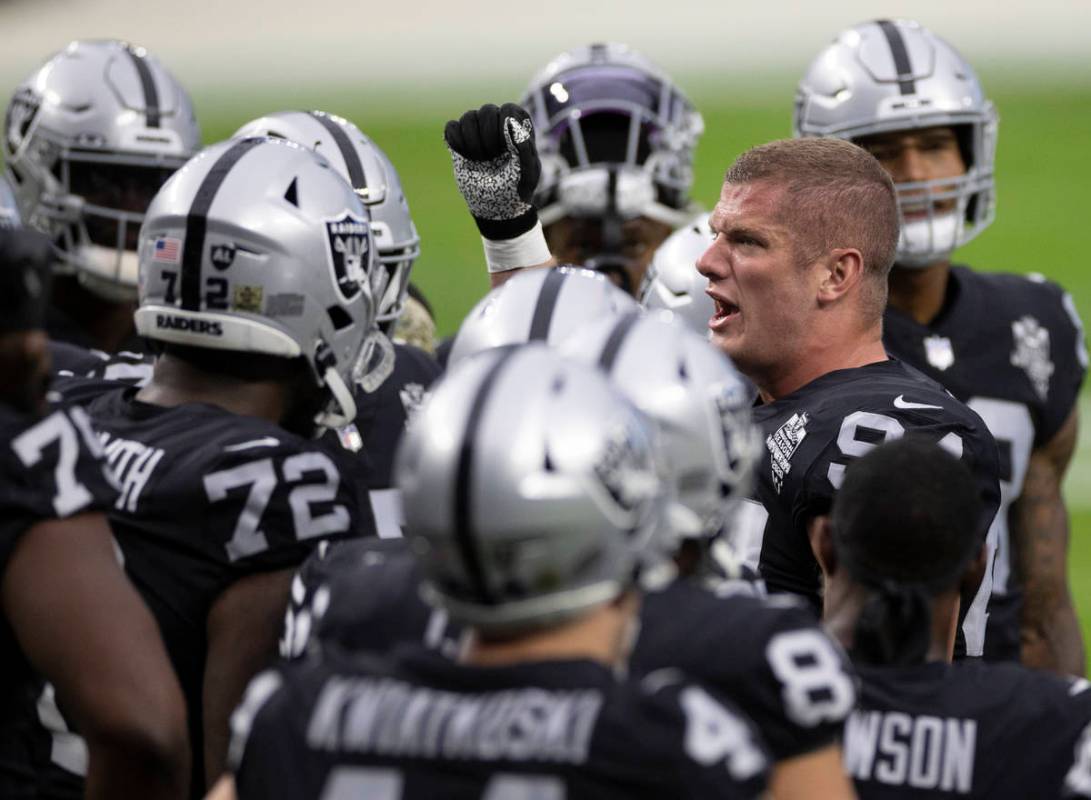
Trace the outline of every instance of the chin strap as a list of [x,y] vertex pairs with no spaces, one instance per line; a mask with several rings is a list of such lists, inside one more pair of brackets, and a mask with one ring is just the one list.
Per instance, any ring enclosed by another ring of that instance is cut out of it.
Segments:
[[323,383],[332,397],[336,410],[329,406],[315,415],[315,423],[323,428],[341,428],[354,422],[357,412],[356,404],[351,392],[339,374],[333,366],[328,366],[322,376]]

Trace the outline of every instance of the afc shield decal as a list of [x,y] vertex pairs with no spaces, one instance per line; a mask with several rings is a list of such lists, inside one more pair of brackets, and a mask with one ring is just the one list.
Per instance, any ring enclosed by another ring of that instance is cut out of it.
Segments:
[[365,219],[347,211],[339,218],[326,220],[328,254],[338,287],[346,300],[353,298],[360,292],[367,277],[368,258],[370,245],[370,223]]

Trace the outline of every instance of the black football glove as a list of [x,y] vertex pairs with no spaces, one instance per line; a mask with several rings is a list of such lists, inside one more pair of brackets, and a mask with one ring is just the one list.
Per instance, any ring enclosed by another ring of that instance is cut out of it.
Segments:
[[492,240],[512,239],[532,229],[539,220],[531,201],[541,173],[541,163],[535,147],[533,126],[527,111],[513,102],[500,107],[490,104],[465,112],[458,121],[452,120],[446,124],[444,136],[452,157],[456,183],[483,237]]

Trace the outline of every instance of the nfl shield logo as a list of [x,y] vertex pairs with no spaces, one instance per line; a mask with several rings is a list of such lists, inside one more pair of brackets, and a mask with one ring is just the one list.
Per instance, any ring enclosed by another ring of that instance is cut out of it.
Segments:
[[370,226],[367,220],[357,216],[346,210],[340,218],[325,220],[328,237],[328,253],[337,283],[343,296],[348,300],[360,292],[367,275],[367,262],[370,243]]
[[955,359],[951,342],[949,338],[936,335],[924,339],[927,361],[935,368],[942,371],[948,369],[953,363]]

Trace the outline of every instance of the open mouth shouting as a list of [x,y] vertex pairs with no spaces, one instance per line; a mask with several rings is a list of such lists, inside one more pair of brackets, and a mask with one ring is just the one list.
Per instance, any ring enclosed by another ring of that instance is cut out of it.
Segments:
[[708,327],[714,331],[722,331],[735,319],[739,316],[740,310],[738,305],[726,299],[708,292],[714,303],[714,312],[709,321]]

